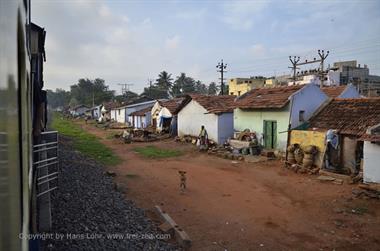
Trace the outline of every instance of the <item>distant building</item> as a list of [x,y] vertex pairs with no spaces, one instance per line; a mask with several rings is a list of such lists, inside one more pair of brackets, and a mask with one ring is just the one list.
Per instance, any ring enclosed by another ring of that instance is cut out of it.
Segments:
[[240,78],[235,78],[231,79],[228,81],[229,89],[229,95],[234,95],[239,96],[253,89],[253,88],[264,87],[266,78],[259,76],[260,77]]
[[350,83],[351,83],[358,87],[359,91],[362,95],[369,96],[380,96],[380,76],[374,75],[370,75],[368,66],[364,64],[363,67],[359,64],[358,65],[356,59],[351,61],[334,62],[332,70],[339,72],[339,78],[340,84],[344,85]]
[[131,123],[133,127],[138,129],[142,129],[146,128],[151,125],[151,114],[152,106],[149,106],[149,107],[133,112],[129,115],[132,119],[132,123]]
[[140,100],[136,100],[136,104],[135,102],[131,104],[119,106],[111,109],[111,120],[113,120],[120,123],[125,123],[131,125],[133,125],[133,120],[132,116],[130,116],[131,113],[153,106],[156,101],[157,100],[138,99]]
[[180,98],[176,98],[168,100],[163,101],[159,100],[155,103],[151,111],[151,115],[152,125],[155,129],[155,130],[159,132],[163,130],[168,129],[169,129],[171,126],[173,130],[176,130],[177,126],[177,114],[178,112],[189,98],[181,97]]
[[85,105],[78,105],[70,109],[70,114],[75,117],[84,115],[90,108]]

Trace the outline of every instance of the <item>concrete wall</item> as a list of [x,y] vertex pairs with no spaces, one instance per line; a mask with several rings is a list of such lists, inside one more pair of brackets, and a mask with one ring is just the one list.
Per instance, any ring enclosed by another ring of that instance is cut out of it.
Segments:
[[234,130],[233,125],[233,113],[231,112],[232,113],[227,113],[219,114],[218,117],[218,142],[219,144],[223,144],[227,139],[232,137],[233,135]]
[[199,136],[200,129],[203,124],[208,132],[209,139],[210,139],[218,143],[220,143],[218,140],[218,116],[211,113],[207,113],[207,110],[200,105],[196,101],[192,100],[178,113],[178,135],[182,136],[186,135]]
[[380,144],[378,143],[373,143],[366,141],[364,143],[364,148],[363,152],[364,154],[363,159],[364,157],[363,164],[363,170],[364,182],[366,183],[373,182],[380,183],[380,164],[379,166],[380,160]]
[[356,170],[356,150],[357,142],[356,138],[351,138],[347,136],[342,136],[341,149],[342,154],[341,157],[341,166],[345,168],[347,168],[351,170]]
[[295,128],[305,122],[300,122],[299,117],[299,113],[301,110],[305,111],[304,116],[305,121],[308,121],[313,114],[329,97],[321,91],[319,87],[313,84],[309,84],[297,92],[293,95],[293,99],[291,111],[291,128]]
[[[257,133],[260,139],[262,139],[264,125],[264,120],[268,120],[277,121],[277,149],[282,150],[286,150],[287,138],[287,132],[284,132],[288,130],[289,119],[290,113],[289,108],[289,104],[283,109],[278,109],[268,110],[270,109],[243,110],[238,108],[234,110],[234,131],[242,131],[247,128]],[[278,133],[283,131],[284,133]],[[263,144],[262,140],[260,143]]]

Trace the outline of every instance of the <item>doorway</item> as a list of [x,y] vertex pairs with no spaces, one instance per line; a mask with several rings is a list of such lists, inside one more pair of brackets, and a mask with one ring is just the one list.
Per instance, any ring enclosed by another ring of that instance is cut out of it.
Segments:
[[275,149],[277,145],[277,121],[270,121],[264,120],[263,136],[264,138],[264,147],[267,149]]

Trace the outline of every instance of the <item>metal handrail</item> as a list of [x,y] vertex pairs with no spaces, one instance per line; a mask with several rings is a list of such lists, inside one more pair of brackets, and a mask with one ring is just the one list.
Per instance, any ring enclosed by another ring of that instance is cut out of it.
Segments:
[[58,174],[58,172],[53,172],[55,173],[51,173],[47,175],[40,177],[37,179],[38,181],[44,179],[53,175]]
[[49,182],[58,178],[58,174],[57,176],[51,178],[40,182],[36,184],[39,185]]
[[34,164],[33,162],[33,165],[37,165],[41,163],[47,162],[52,160],[56,160],[57,158],[58,157],[53,157],[48,159],[47,159],[35,162]]
[[54,190],[58,188],[57,186],[55,187],[54,187],[45,191],[38,194],[37,193],[37,197],[39,197],[45,194]]
[[58,146],[54,146],[54,147],[47,148],[37,149],[39,150],[34,150],[34,153],[39,152],[46,151],[54,149],[58,149]]

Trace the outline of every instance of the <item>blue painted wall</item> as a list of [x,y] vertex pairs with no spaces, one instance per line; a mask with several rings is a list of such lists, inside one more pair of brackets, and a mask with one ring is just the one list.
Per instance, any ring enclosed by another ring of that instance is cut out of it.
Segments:
[[304,118],[307,122],[313,114],[324,102],[328,100],[328,96],[323,92],[320,89],[317,85],[312,84],[308,84],[297,92],[292,96],[291,111],[291,115],[290,113],[291,118],[290,123],[291,121],[291,128],[295,128],[304,123],[304,122],[299,121],[299,113],[301,110],[304,111]]
[[230,113],[223,113],[218,115],[218,142],[219,144],[223,144],[227,139],[233,136],[234,129],[233,122],[233,114],[232,112]]

